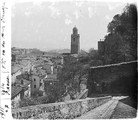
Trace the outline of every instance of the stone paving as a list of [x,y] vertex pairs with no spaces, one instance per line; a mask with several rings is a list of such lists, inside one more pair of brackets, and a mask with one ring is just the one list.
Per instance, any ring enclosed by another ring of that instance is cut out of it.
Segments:
[[119,101],[119,100],[129,97],[127,96],[119,96],[117,97],[113,97],[113,99],[102,105],[92,110],[80,117],[79,117],[75,119],[119,119],[132,118],[136,118],[136,116],[137,110],[134,108],[130,106]]
[[135,118],[136,116],[137,110],[134,108],[121,102],[120,101],[115,109],[115,111],[114,111],[112,116],[111,119],[118,119],[131,118]]
[[106,103],[94,109],[82,116],[75,119],[109,119],[111,116],[118,102],[117,100],[111,100]]

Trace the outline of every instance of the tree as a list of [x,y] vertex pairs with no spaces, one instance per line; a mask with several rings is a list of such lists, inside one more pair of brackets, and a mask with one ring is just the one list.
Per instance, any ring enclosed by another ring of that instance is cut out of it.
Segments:
[[90,48],[92,49],[89,49],[89,53],[88,54],[91,60],[92,59],[99,59],[100,55],[99,57],[98,50],[93,49],[95,48]]
[[26,97],[22,99],[19,103],[20,106],[18,107],[23,107],[28,106],[40,104],[40,102],[36,99],[29,97],[31,98],[28,97]]
[[48,101],[46,102],[50,103],[53,103],[57,101],[60,101],[62,96],[63,95],[65,91],[65,87],[64,87],[62,82],[60,81],[58,81],[58,82],[50,84],[47,84],[47,86],[45,81],[45,88],[46,94]]
[[[62,69],[58,76],[58,78],[60,82],[64,87],[65,88],[64,91],[65,89],[64,93],[67,94],[71,94],[69,95],[73,97],[76,93],[80,91],[80,85],[82,77],[86,76],[85,75],[87,76],[88,72],[88,67],[90,67],[84,64],[86,64],[82,59],[82,56],[77,58],[71,56],[67,56],[67,57],[64,64]],[[87,55],[85,56],[83,56],[84,60],[86,56],[87,59]]]
[[117,26],[121,24],[120,17],[120,15],[118,14],[114,16],[112,21],[108,24],[107,29],[108,27],[108,32],[110,33],[114,33]]
[[110,63],[114,63],[126,61],[136,60],[137,58],[137,10],[136,5],[132,4],[128,4],[124,9],[123,13],[122,14],[118,14],[114,16],[112,21],[107,26],[109,34],[105,37],[105,43],[106,41],[105,50],[106,48],[104,57],[107,58],[108,58],[109,62],[108,64]]

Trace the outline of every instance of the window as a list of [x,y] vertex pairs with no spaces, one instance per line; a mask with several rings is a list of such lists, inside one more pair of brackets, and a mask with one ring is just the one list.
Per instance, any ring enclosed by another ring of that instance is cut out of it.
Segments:
[[74,43],[75,42],[75,38],[73,38]]
[[35,77],[34,80],[35,81],[36,81]]
[[34,85],[34,88],[36,88],[36,85]]
[[40,83],[40,86],[42,86],[42,83]]
[[23,84],[23,80],[21,80],[21,84]]

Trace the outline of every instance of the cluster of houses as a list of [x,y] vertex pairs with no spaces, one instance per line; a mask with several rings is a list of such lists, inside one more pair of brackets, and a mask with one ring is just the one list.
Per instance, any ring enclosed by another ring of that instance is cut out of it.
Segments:
[[[25,97],[29,97],[35,95],[38,91],[41,92],[42,95],[45,95],[47,91],[44,89],[48,86],[58,81],[57,79],[57,75],[60,70],[61,70],[64,63],[65,61],[66,63],[66,58],[68,59],[69,56],[71,56],[75,59],[78,60],[78,55],[80,51],[80,35],[78,34],[78,30],[75,26],[73,29],[73,33],[71,35],[71,53],[64,53],[60,56],[52,57],[51,55],[45,54],[39,50],[37,49],[18,49],[14,47],[12,49],[12,73],[12,107],[14,108],[19,106],[18,104],[20,100],[21,100]],[[83,84],[80,86],[82,90],[86,89],[86,84]],[[67,98],[68,100],[68,95]]]
[[29,97],[36,96],[38,92],[43,96],[46,94],[45,88],[46,86],[44,85],[49,85],[55,83],[53,82],[57,82],[57,73],[62,67],[63,61],[62,57],[58,57],[54,58],[43,55],[41,56],[34,56],[16,57],[16,61],[12,61],[11,73],[12,83],[12,95],[11,93],[12,108],[20,107],[19,106],[19,101],[20,101],[25,97]]

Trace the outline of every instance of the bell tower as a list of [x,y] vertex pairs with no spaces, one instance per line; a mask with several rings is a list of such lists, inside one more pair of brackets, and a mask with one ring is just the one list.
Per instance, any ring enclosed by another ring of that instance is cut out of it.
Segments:
[[71,34],[71,54],[78,54],[80,50],[80,41],[79,38],[80,40],[80,35],[78,34],[78,30],[75,26],[73,29],[73,34]]

